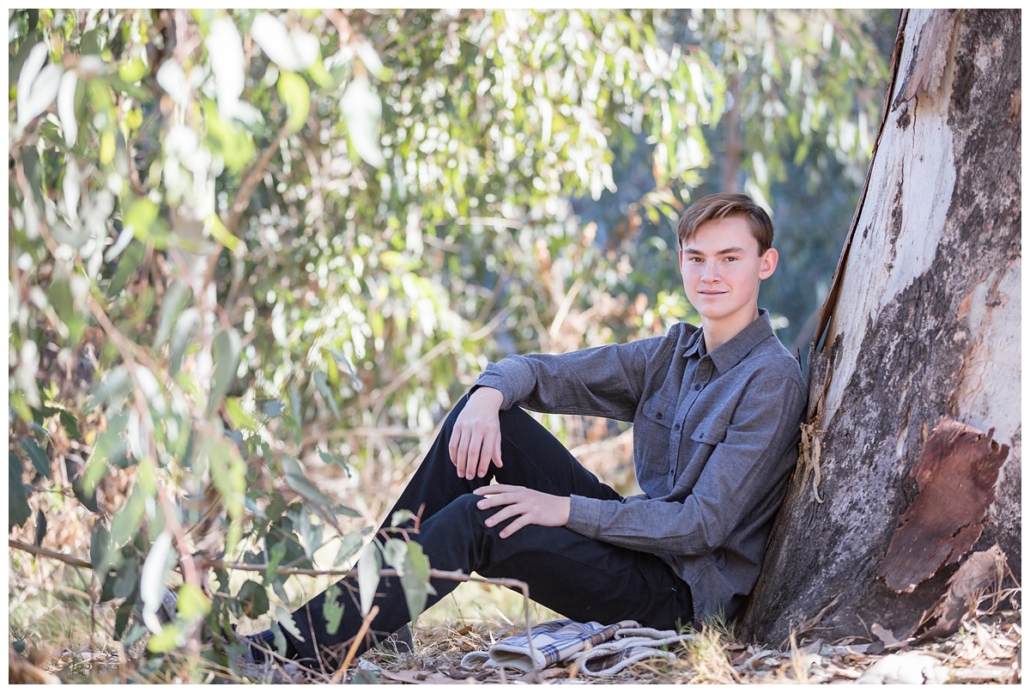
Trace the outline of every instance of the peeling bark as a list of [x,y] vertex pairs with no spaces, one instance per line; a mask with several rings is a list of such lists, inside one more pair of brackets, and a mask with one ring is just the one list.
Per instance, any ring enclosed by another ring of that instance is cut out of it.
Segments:
[[925,445],[919,459],[908,474],[918,485],[918,495],[901,518],[901,524],[894,533],[879,572],[889,588],[899,592],[911,592],[917,585],[930,577],[943,565],[958,562],[983,532],[983,520],[995,496],[994,489],[1000,467],[1008,455],[1009,447],[992,440],[993,428],[987,434],[945,417],[934,430]]
[[[763,570],[741,622],[744,636],[775,644],[787,640],[792,630],[816,633],[821,637],[873,636],[867,629],[873,622],[894,633],[911,633],[938,600],[957,566],[946,564],[905,594],[891,589],[879,572],[903,513],[917,502],[921,489],[910,476],[935,424],[945,417],[992,434],[1009,452],[992,487],[987,520],[973,550],[985,549],[997,541],[1019,580],[1021,536],[1020,291],[1021,262],[1020,11],[910,11],[902,14],[893,76],[865,188],[820,319],[811,354],[807,441],[772,533]],[[960,543],[968,543],[974,531],[968,528]]]

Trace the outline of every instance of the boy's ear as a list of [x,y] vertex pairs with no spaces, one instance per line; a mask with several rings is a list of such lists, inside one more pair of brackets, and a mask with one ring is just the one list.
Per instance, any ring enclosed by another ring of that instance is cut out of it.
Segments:
[[760,281],[769,278],[774,272],[778,263],[778,251],[774,248],[770,248],[762,255],[759,273]]

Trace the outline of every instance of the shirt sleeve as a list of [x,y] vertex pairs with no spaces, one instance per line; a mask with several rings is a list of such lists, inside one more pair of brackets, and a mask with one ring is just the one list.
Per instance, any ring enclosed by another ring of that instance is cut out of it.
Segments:
[[600,416],[632,422],[642,393],[647,365],[666,338],[656,337],[623,344],[609,345],[557,355],[542,354],[509,356],[498,363],[490,363],[477,380],[472,389],[485,386],[499,390],[503,395],[502,409],[506,410],[515,405],[546,413]]
[[626,548],[664,554],[695,555],[707,554],[724,544],[733,530],[777,488],[796,461],[795,447],[806,397],[795,379],[784,377],[752,381],[733,414],[724,439],[714,449],[691,491],[683,500],[638,498],[631,504],[572,495],[568,529]]

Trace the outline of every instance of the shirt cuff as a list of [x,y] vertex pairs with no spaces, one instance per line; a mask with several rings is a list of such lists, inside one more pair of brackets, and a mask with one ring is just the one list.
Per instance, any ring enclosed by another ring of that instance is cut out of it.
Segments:
[[497,390],[502,393],[503,399],[500,409],[506,411],[511,408],[513,401],[511,390],[502,376],[498,374],[484,373],[477,380],[469,390],[469,395],[473,394],[479,387],[489,387]]
[[601,515],[601,505],[607,501],[575,495],[571,495],[569,518],[566,527],[582,535],[598,539]]

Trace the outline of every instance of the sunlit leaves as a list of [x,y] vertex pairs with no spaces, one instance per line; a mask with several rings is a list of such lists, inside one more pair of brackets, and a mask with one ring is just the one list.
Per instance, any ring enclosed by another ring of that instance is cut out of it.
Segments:
[[284,71],[280,74],[277,84],[277,89],[280,97],[289,109],[289,117],[287,123],[290,132],[295,132],[303,126],[307,119],[310,106],[310,90],[305,80],[299,75],[292,72]]
[[357,565],[360,603],[362,615],[367,615],[371,608],[379,581],[379,571],[382,565],[382,558],[378,546],[373,542],[366,546],[359,559]]
[[43,67],[48,54],[46,43],[40,42],[33,47],[23,65],[18,79],[17,98],[17,126],[22,129],[46,109],[57,97],[63,70],[58,66],[53,64]]
[[239,363],[241,350],[240,337],[234,329],[220,330],[214,339],[213,354],[215,371],[208,402],[207,413],[209,417],[216,411],[236,374]]
[[157,611],[161,607],[165,589],[165,576],[170,566],[169,561],[175,559],[172,550],[172,535],[167,531],[160,534],[155,540],[142,567],[140,590],[140,594],[143,604],[143,611],[142,615],[144,622],[153,633],[159,633],[163,630],[161,624],[157,617]]
[[381,167],[385,162],[379,142],[379,126],[382,115],[382,103],[378,94],[373,91],[367,77],[359,74],[348,84],[340,101],[340,109],[346,121],[348,141],[358,155],[368,164],[375,167]]
[[211,68],[215,76],[219,112],[223,118],[232,118],[238,112],[240,99],[245,87],[245,59],[241,37],[231,17],[220,17],[211,23],[210,32],[205,40],[205,45],[211,57]]
[[286,27],[279,19],[268,13],[262,12],[255,17],[251,29],[251,34],[254,40],[270,58],[283,69],[296,72],[306,70],[314,63],[318,54],[318,39],[310,34],[298,29],[289,32]]

